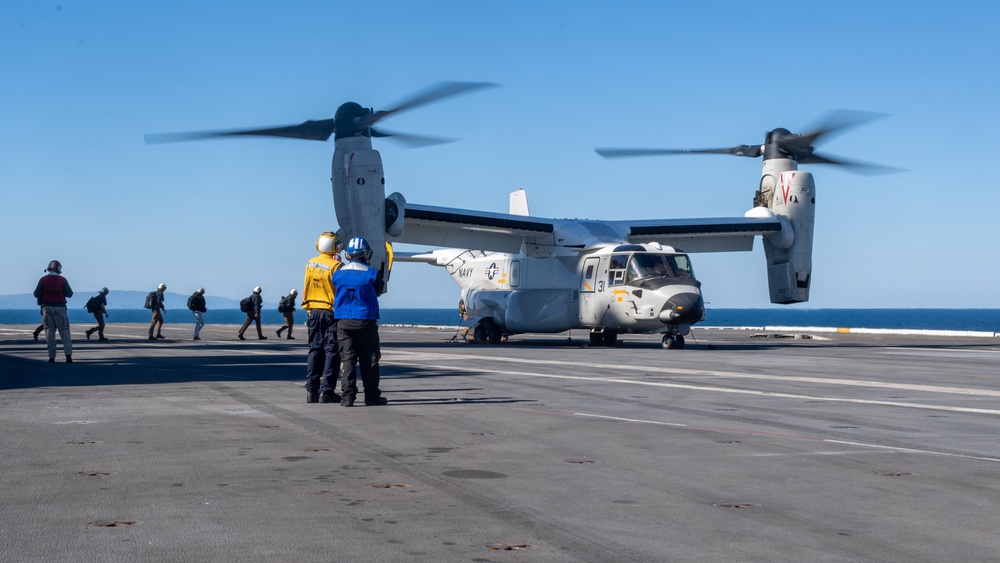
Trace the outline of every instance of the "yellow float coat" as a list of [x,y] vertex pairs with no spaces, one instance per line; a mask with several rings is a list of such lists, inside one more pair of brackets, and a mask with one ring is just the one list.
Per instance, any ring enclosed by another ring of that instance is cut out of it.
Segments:
[[306,266],[302,299],[302,308],[306,310],[319,309],[333,310],[334,296],[334,290],[332,282],[332,274],[343,265],[334,257],[325,254],[321,254],[309,260]]

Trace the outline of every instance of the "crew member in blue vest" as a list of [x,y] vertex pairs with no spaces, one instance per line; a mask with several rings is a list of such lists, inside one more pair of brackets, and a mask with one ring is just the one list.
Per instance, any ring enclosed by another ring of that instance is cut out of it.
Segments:
[[337,321],[337,333],[341,364],[341,406],[353,407],[358,390],[355,367],[359,365],[364,389],[364,403],[369,406],[384,405],[388,402],[379,389],[379,374],[380,346],[378,331],[379,307],[377,297],[384,288],[384,284],[376,269],[367,264],[373,254],[369,244],[364,238],[356,237],[349,241],[346,250],[348,261],[332,275],[335,294],[334,310]]
[[33,293],[42,309],[43,323],[45,327],[48,350],[48,359],[50,363],[55,362],[56,350],[55,334],[58,329],[67,363],[72,363],[72,345],[67,308],[67,298],[73,296],[73,292],[68,282],[61,274],[61,263],[56,260],[51,260],[46,269],[47,274],[40,279]]

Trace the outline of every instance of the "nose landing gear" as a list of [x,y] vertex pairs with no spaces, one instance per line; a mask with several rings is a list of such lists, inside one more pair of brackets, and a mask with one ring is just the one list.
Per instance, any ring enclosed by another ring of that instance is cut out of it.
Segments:
[[679,334],[664,334],[661,344],[663,349],[683,349],[685,341],[683,336]]

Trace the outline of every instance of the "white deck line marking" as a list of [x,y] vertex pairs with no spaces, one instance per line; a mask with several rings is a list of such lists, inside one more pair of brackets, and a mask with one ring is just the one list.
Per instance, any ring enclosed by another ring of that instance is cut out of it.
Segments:
[[[640,367],[612,364],[598,364],[545,360],[533,360],[505,357],[492,357],[491,360],[515,363],[524,363],[563,366],[567,365],[619,371],[624,370],[690,376],[709,376],[721,378],[768,380],[773,381],[796,382],[859,387],[919,391],[990,397],[1000,397],[1000,390],[992,389],[974,389],[958,387],[908,384],[865,380],[856,380],[799,376],[782,376],[706,370],[696,370],[681,368],[666,368],[647,366]],[[429,354],[426,359],[456,359],[467,360],[466,356],[451,354]],[[397,354],[408,355],[420,355],[420,353],[393,351]]]
[[823,439],[824,442],[846,445],[890,450],[902,452],[953,457],[977,460],[993,462],[1000,462],[1000,458],[983,457],[977,456],[939,452],[928,450],[887,446],[875,444],[870,444],[857,442],[828,439]]
[[[821,441],[827,443],[901,452],[969,459],[1000,463],[1000,458],[966,455],[911,448],[907,448],[832,439],[818,439]],[[574,412],[573,415],[577,416],[643,424],[680,427],[691,427],[686,424],[639,419],[634,419],[586,413]],[[804,455],[844,455],[852,452],[812,452]],[[760,454],[760,456],[796,456],[804,454]],[[735,433],[742,433],[746,432],[738,429],[726,429]],[[814,440],[816,438],[800,437],[805,440]]]
[[444,371],[456,371],[545,378],[636,385],[693,390],[698,391],[747,395],[817,401],[822,401],[921,409],[939,411],[994,415],[1000,415],[1000,410],[959,407],[877,400],[843,398],[760,391],[719,387],[713,387],[652,381],[642,381],[620,378],[589,377],[512,371],[447,365],[423,364],[427,366]]
[[965,353],[977,353],[1000,354],[1000,350],[988,349],[966,348],[953,348],[943,349],[935,348],[913,347],[890,346],[883,349],[894,352],[900,351],[903,352],[913,352],[917,351],[924,352],[931,352],[935,354],[960,352]]
[[639,419],[634,419],[587,413],[574,412],[573,415],[593,418],[597,418],[618,421],[657,425],[680,427],[687,427],[690,425],[679,423],[673,423]]

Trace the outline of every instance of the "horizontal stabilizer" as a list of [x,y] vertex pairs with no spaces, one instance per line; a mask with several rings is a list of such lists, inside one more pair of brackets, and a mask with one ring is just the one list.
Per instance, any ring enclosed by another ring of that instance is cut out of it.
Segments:
[[401,252],[397,251],[393,253],[394,262],[409,262],[422,263],[437,264],[437,257],[431,252]]

